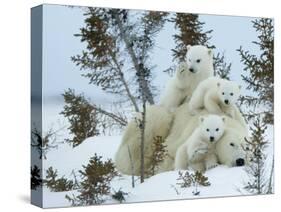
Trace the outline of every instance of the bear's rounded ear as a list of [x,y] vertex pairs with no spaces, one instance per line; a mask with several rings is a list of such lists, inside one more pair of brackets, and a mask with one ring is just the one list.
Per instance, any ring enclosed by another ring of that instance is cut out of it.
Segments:
[[213,52],[212,49],[209,48],[208,50],[208,54],[211,56],[213,56]]
[[199,119],[201,123],[204,121],[204,117],[202,116],[200,116]]
[[217,87],[220,87],[221,83],[219,82],[217,82]]
[[191,47],[191,45],[187,45],[187,51],[189,51]]

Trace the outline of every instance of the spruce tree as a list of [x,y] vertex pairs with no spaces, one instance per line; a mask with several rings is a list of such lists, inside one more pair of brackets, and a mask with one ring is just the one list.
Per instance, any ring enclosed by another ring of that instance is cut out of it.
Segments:
[[265,133],[267,128],[266,123],[261,120],[261,118],[258,118],[253,122],[253,126],[250,128],[251,134],[250,140],[245,138],[246,144],[244,148],[246,152],[247,157],[249,161],[249,165],[245,167],[247,173],[249,177],[249,181],[246,184],[244,188],[247,191],[252,194],[263,194],[267,193],[269,187],[271,187],[271,183],[267,179],[266,166],[265,161],[266,163],[266,149],[268,145],[268,141],[265,138]]
[[44,180],[44,184],[51,190],[49,191],[55,192],[68,191],[73,190],[75,186],[73,180],[70,180],[64,177],[58,177],[58,171],[53,169],[53,167],[49,167],[46,171],[46,177]]
[[210,44],[209,42],[211,38],[211,32],[214,30],[203,31],[203,27],[205,23],[200,21],[199,19],[199,15],[194,14],[180,13],[176,13],[176,16],[171,19],[171,21],[175,23],[175,27],[179,30],[179,34],[174,34],[174,39],[176,43],[176,47],[172,50],[173,52],[174,59],[178,59],[180,61],[184,61],[187,51],[187,46],[190,45],[200,45],[209,46]]
[[60,113],[67,118],[70,124],[68,128],[73,136],[73,138],[65,140],[74,147],[78,146],[80,144],[87,138],[93,136],[99,135],[99,131],[97,128],[98,121],[97,118],[97,112],[93,106],[88,102],[82,94],[76,95],[74,90],[70,89],[63,94],[65,103],[64,110]]
[[118,175],[117,171],[115,169],[113,162],[110,160],[103,162],[102,157],[95,154],[90,160],[86,166],[83,166],[83,169],[78,172],[81,174],[82,181],[78,190],[78,195],[72,197],[66,194],[66,198],[74,205],[78,205],[81,206],[85,205],[100,204],[104,202],[104,197],[110,194],[110,183],[113,178]]
[[[82,42],[86,43],[86,49],[82,53],[72,57],[72,61],[80,68],[84,77],[88,78],[90,83],[98,86],[108,93],[118,96],[119,101],[114,103],[119,105],[121,109],[128,107],[128,103],[137,112],[145,113],[145,103],[154,104],[155,88],[152,83],[154,64],[151,64],[150,55],[155,46],[155,37],[162,29],[166,21],[167,13],[159,12],[146,11],[139,13],[138,19],[134,13],[124,9],[88,8],[85,14],[85,24],[75,36],[80,37]],[[121,128],[127,124],[127,118],[125,112],[108,111],[100,106],[92,105],[100,116],[100,126],[101,130],[106,129],[113,125],[119,125]],[[143,118],[143,126],[146,124]],[[140,128],[143,134],[145,130]]]
[[152,150],[152,154],[150,158],[149,158],[151,162],[150,163],[151,165],[146,174],[148,175],[146,176],[154,176],[157,171],[160,163],[168,156],[168,152],[166,148],[168,146],[164,144],[165,140],[162,136],[157,136],[153,138]]
[[246,113],[248,119],[250,120],[258,115],[263,115],[263,121],[268,124],[273,124],[274,120],[273,112],[274,100],[274,27],[272,19],[265,18],[261,18],[253,21],[252,20],[253,26],[257,33],[257,40],[253,42],[259,50],[260,54],[255,54],[251,53],[247,50],[244,50],[241,46],[238,50],[241,57],[241,61],[244,66],[244,73],[242,76],[242,78],[247,85],[246,88],[253,92],[253,94],[247,95],[241,97],[241,105],[244,105],[250,108]]
[[[183,171],[185,172],[179,171],[178,173],[179,177],[178,177],[177,181],[180,181],[176,184],[178,185],[182,188],[188,188],[193,186],[196,189],[191,193],[196,196],[200,194],[200,192],[198,189],[199,186],[205,186],[203,187],[209,186],[212,184],[208,181],[208,177],[204,176],[205,175],[201,172],[197,171],[195,173],[191,173],[188,171]],[[177,193],[179,192],[176,189]]]
[[225,60],[225,55],[223,54],[218,53],[218,54],[214,56],[214,65],[215,75],[223,79],[230,80],[230,76],[231,68],[232,64],[230,63],[226,63]]

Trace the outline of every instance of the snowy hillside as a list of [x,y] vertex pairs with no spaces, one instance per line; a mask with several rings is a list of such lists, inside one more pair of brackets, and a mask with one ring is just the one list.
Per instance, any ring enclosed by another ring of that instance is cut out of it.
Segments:
[[[144,183],[140,184],[138,177],[135,177],[135,188],[131,188],[132,180],[131,176],[125,176],[115,177],[111,182],[112,193],[120,189],[129,194],[125,196],[126,200],[125,203],[149,201],[171,200],[200,198],[233,196],[247,194],[246,191],[240,191],[248,180],[244,167],[236,167],[230,168],[223,166],[219,166],[206,172],[205,175],[209,178],[210,186],[206,187],[199,187],[200,194],[196,196],[192,193],[196,190],[195,187],[185,188],[184,189],[177,185],[179,176],[177,171],[172,171],[159,174],[146,179]],[[114,159],[115,154],[121,141],[122,135],[116,135],[114,136],[100,136],[88,138],[80,145],[74,148],[66,143],[59,144],[58,148],[50,150],[47,155],[47,159],[43,160],[44,174],[43,179],[46,174],[46,169],[52,166],[58,170],[59,177],[64,176],[71,179],[71,172],[81,170],[83,165],[87,165],[90,158],[95,154],[102,156],[102,160]],[[61,192],[52,192],[44,186],[43,188],[44,202],[44,207],[56,207],[71,206],[71,203],[65,197],[66,194],[72,196],[72,194],[77,195],[77,191]],[[61,104],[51,105],[45,106],[45,124],[49,127],[60,128],[62,123],[66,122],[61,115],[58,115],[63,106]],[[272,146],[273,136],[273,127],[267,128],[267,138],[271,144],[267,149],[269,157],[266,159],[270,165],[272,161],[273,144]],[[110,196],[106,196],[104,204],[120,203],[114,199]],[[64,127],[60,133],[62,139],[68,136],[68,131]],[[54,122],[54,120],[60,120],[60,122]]]
[[[135,188],[131,188],[131,176],[125,176],[115,177],[111,183],[112,191],[117,191],[120,189],[128,194],[125,202],[132,202],[153,201],[166,200],[187,199],[196,198],[217,197],[241,195],[241,192],[237,189],[242,187],[243,182],[247,181],[247,177],[244,171],[243,167],[239,167],[229,168],[224,166],[220,166],[206,172],[206,175],[209,179],[211,186],[205,187],[199,187],[200,194],[196,196],[192,194],[196,187],[184,188],[183,190],[177,183],[178,173],[177,171],[173,171],[162,173],[146,179],[143,184],[139,184],[139,180],[136,180],[136,184]],[[113,159],[116,151],[121,140],[121,136],[103,136],[99,137],[86,139],[81,145],[76,148],[72,149],[69,145],[65,144],[48,154],[48,159],[44,161],[44,167],[46,168],[52,166],[59,170],[59,174],[68,177],[73,169],[79,169],[89,161],[90,157],[96,153],[103,156],[103,159]],[[46,188],[44,188],[44,205],[48,207],[68,206],[72,205],[65,198],[65,194],[75,194],[75,191],[65,192],[51,192]],[[106,197],[106,203],[119,203],[110,197]]]

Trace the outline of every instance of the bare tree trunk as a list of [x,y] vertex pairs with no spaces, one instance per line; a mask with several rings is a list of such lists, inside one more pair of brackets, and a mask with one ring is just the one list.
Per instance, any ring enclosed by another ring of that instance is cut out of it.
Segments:
[[135,174],[134,169],[134,163],[133,163],[130,150],[129,145],[127,146],[128,148],[128,152],[131,166],[132,174],[132,188],[136,187],[135,186],[134,175]]
[[267,194],[272,194],[273,192],[273,184],[272,186],[273,181],[273,177],[274,167],[274,159],[273,157],[272,163],[270,175],[269,179],[268,186]]
[[145,134],[145,124],[146,120],[145,122],[146,110],[146,102],[144,99],[143,104],[143,108],[141,124],[141,129],[140,127],[141,133],[141,140],[140,151],[141,155],[140,153],[141,158],[139,159],[141,159],[140,163],[141,161],[140,174],[140,180],[142,184],[144,181],[144,172],[145,174],[144,165],[144,142],[145,136],[144,138]]
[[115,65],[116,65],[116,69],[118,73],[118,74],[120,77],[120,79],[125,88],[126,94],[127,92],[128,97],[132,103],[134,107],[136,112],[139,112],[139,109],[137,104],[136,101],[135,97],[131,94],[128,84],[125,79],[124,76],[124,75],[120,66],[118,62],[113,54],[111,54],[112,59]]
[[74,168],[71,173],[73,175],[74,179],[74,188],[78,189],[77,188],[79,187],[79,183],[77,179],[77,177],[75,173]]
[[257,176],[257,194],[261,194],[262,193],[261,188],[262,187],[261,184],[261,176],[262,178],[261,173],[260,160],[258,157],[257,161],[258,159],[257,166],[257,173],[258,171]]
[[[140,73],[141,71],[142,73],[142,69],[139,64],[135,53],[131,45],[131,43],[129,37],[126,33],[123,26],[122,22],[120,19],[119,15],[116,13],[115,12],[115,17],[118,27],[120,31],[121,38],[122,38],[125,44],[129,54],[132,60],[135,70]],[[144,92],[146,96],[147,101],[151,104],[154,104],[153,96],[148,84],[146,80],[144,83],[143,81],[143,86]]]

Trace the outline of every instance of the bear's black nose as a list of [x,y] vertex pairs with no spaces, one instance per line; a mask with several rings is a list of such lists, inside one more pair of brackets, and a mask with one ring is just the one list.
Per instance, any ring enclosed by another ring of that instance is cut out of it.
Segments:
[[212,142],[214,141],[214,137],[212,135],[210,138],[211,143]]
[[242,158],[240,158],[236,160],[236,165],[239,166],[244,166],[245,162],[246,161]]
[[194,69],[193,68],[189,68],[189,71],[193,73],[194,73]]
[[229,100],[224,100],[225,104],[229,104]]

